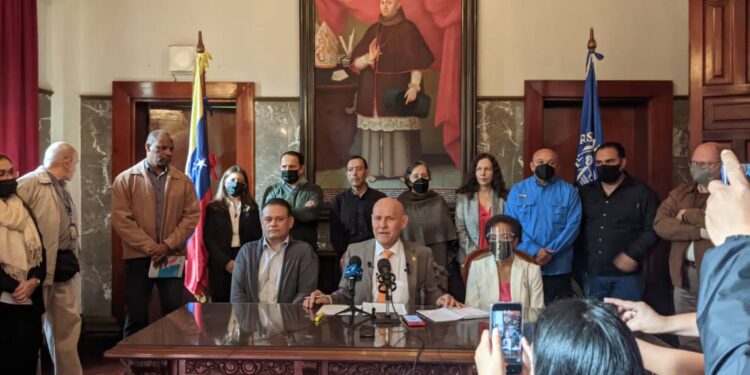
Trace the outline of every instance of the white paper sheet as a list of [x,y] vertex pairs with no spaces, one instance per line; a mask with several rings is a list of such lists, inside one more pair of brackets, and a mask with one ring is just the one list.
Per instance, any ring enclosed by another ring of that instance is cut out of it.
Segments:
[[430,310],[417,310],[417,313],[434,322],[449,322],[463,320],[487,318],[490,314],[486,311],[471,307],[465,307],[463,308],[455,308],[451,309],[447,308],[443,308]]

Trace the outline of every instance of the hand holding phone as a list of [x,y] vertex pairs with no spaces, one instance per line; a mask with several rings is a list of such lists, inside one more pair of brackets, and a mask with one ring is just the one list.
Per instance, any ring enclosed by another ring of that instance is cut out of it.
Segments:
[[500,334],[500,343],[505,361],[506,369],[506,374],[520,374],[522,370],[522,352],[521,339],[523,334],[522,329],[523,325],[522,318],[522,306],[518,303],[496,303],[492,305],[490,313],[490,332],[497,328]]

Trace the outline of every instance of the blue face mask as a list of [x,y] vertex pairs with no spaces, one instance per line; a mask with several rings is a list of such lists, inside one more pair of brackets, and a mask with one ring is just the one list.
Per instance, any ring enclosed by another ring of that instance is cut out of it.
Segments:
[[237,197],[241,195],[245,190],[246,187],[244,183],[236,181],[228,181],[226,185],[226,190],[227,194],[233,197]]

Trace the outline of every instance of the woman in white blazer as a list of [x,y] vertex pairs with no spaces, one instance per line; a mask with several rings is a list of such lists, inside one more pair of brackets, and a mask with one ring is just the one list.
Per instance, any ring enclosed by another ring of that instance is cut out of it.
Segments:
[[522,235],[522,229],[520,223],[513,218],[503,215],[495,215],[488,221],[485,230],[485,235],[490,245],[490,252],[473,259],[471,264],[467,281],[465,304],[482,309],[488,309],[495,302],[510,302],[519,303],[523,306],[524,321],[536,320],[537,315],[544,306],[543,286],[540,267],[524,258],[528,257],[516,249]]
[[482,236],[486,222],[493,216],[503,214],[508,191],[507,191],[499,164],[491,154],[481,153],[474,158],[472,165],[472,173],[464,184],[457,190],[455,222],[459,240],[460,247],[457,258],[459,262],[463,262],[465,258],[475,250],[488,248]]

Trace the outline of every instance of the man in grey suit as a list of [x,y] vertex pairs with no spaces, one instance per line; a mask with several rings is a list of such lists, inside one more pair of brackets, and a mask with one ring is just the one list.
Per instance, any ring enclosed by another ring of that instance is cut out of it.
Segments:
[[[432,251],[428,248],[413,242],[400,240],[401,231],[409,221],[403,206],[398,200],[390,198],[381,198],[374,206],[372,215],[373,239],[349,245],[343,259],[347,264],[352,256],[360,257],[364,270],[362,281],[356,284],[354,302],[357,306],[363,302],[383,302],[384,295],[378,292],[376,265],[380,259],[389,259],[397,288],[393,292],[393,302],[414,306],[419,305],[434,305],[450,307],[461,306],[450,294],[444,294],[437,286],[434,270]],[[303,307],[311,308],[316,304],[345,304],[352,298],[346,288],[347,280],[342,276],[339,289],[330,295],[326,295],[318,290],[311,293],[309,299],[305,300]]]
[[263,208],[261,220],[263,236],[260,240],[244,244],[238,253],[233,270],[230,301],[234,303],[242,302],[261,303],[299,303],[316,288],[319,268],[318,259],[312,248],[308,243],[290,238],[289,233],[294,223],[289,203],[279,197],[268,201]]

